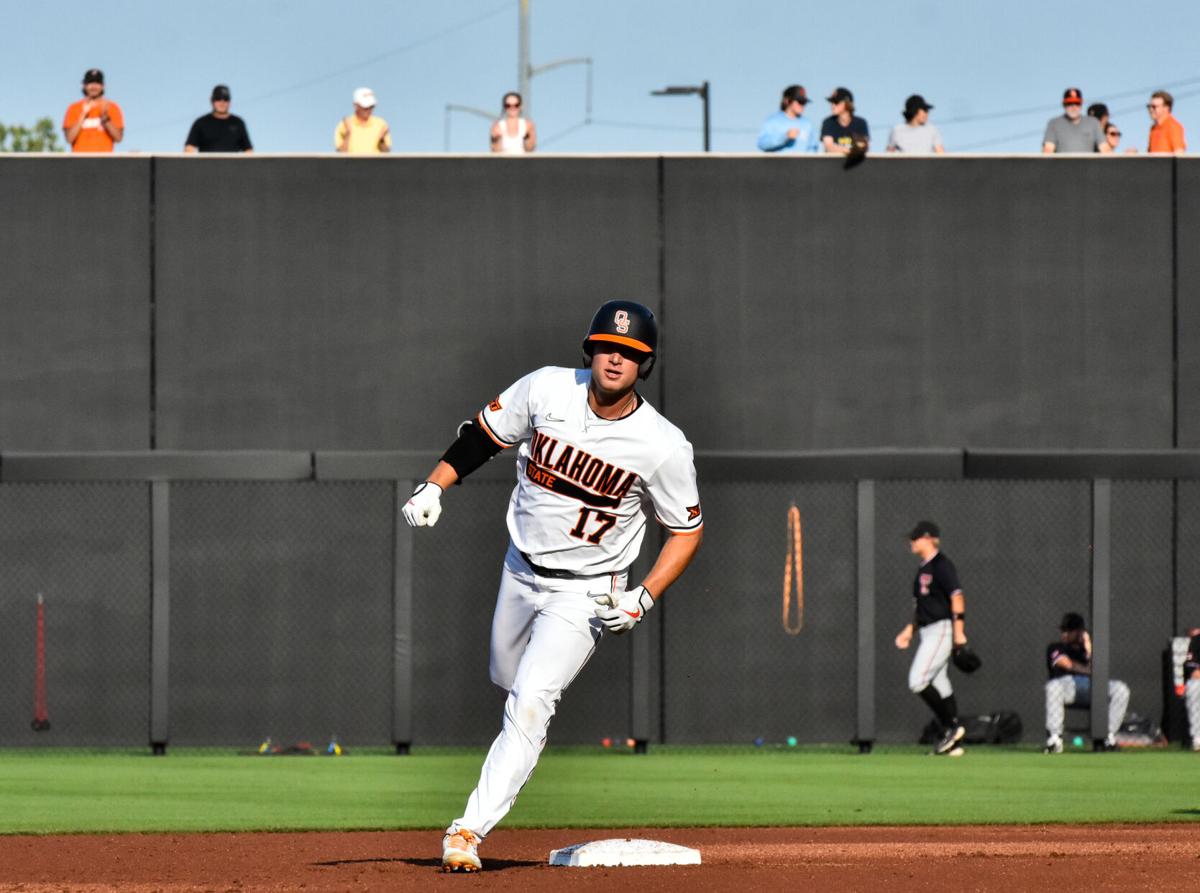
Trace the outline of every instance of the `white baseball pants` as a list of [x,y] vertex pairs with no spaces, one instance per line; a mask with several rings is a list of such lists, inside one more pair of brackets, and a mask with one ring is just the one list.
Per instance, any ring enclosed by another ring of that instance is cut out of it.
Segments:
[[[1090,677],[1084,676],[1067,675],[1048,680],[1045,684],[1045,698],[1046,728],[1049,736],[1061,737],[1063,731],[1065,718],[1065,707],[1076,703],[1080,688],[1087,688],[1085,696],[1079,699],[1081,705],[1090,703]],[[1115,735],[1121,724],[1128,706],[1130,691],[1127,685],[1119,680],[1110,680],[1108,684],[1109,697],[1108,736]],[[1077,685],[1077,680],[1086,680],[1087,685]]]
[[482,838],[505,816],[532,773],[545,743],[548,726],[561,696],[591,656],[604,628],[594,615],[595,604],[590,595],[625,589],[626,575],[563,579],[535,576],[517,550],[510,544],[503,569],[491,633],[490,677],[495,684],[508,691],[501,728],[484,761],[478,786],[470,795],[464,814],[450,825],[450,833],[465,827]]
[[1185,694],[1185,699],[1189,725],[1189,730],[1194,749],[1200,741],[1200,678],[1193,678],[1186,681]]
[[948,666],[952,651],[953,639],[952,621],[948,619],[929,624],[918,628],[919,642],[909,673],[908,684],[912,693],[919,693],[932,684],[939,695],[944,698],[949,697],[953,692],[949,679]]

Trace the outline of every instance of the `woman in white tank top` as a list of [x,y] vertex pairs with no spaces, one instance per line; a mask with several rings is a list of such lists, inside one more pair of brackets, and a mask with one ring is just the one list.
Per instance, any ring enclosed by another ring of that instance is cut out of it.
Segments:
[[519,93],[510,92],[504,95],[503,103],[504,107],[503,116],[491,127],[491,152],[502,154],[523,154],[533,152],[536,147],[536,130],[533,122],[520,116],[522,99]]

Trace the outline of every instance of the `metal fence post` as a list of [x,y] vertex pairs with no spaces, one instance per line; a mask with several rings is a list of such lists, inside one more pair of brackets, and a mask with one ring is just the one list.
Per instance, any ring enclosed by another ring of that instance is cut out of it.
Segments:
[[857,703],[856,736],[854,742],[858,744],[860,753],[870,753],[876,733],[875,682],[876,671],[875,638],[875,483],[870,480],[859,480],[857,484]]
[[[663,634],[666,612],[665,608],[654,612],[643,622],[642,627],[630,636],[630,735],[634,740],[635,753],[643,754],[648,751],[648,742],[661,736],[661,729],[656,730],[655,718],[662,704],[661,680],[662,652],[657,638]],[[649,558],[643,553],[635,561],[630,571],[630,581],[644,579],[651,565]],[[644,547],[654,545],[654,556],[660,551],[667,535],[660,527],[645,539]]]
[[151,511],[151,572],[150,715],[150,746],[155,755],[165,754],[169,736],[169,641],[170,636],[169,507],[170,484],[164,480],[150,483]]
[[412,574],[413,533],[402,517],[402,508],[415,485],[412,481],[396,480],[393,485],[394,497],[393,524],[393,680],[392,738],[397,754],[409,754],[412,740],[413,698]]
[[1092,483],[1092,505],[1091,632],[1092,645],[1090,725],[1094,748],[1102,751],[1108,732],[1109,675],[1111,631],[1110,627],[1112,488],[1110,479],[1095,479]]

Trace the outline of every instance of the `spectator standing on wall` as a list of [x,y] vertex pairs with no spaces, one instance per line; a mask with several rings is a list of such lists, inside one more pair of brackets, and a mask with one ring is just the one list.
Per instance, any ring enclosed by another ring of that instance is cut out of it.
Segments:
[[814,123],[803,116],[808,100],[805,88],[800,85],[790,85],[783,92],[779,110],[765,120],[757,140],[758,149],[765,152],[793,151],[818,153],[820,147]]
[[63,120],[63,129],[66,141],[75,153],[108,153],[114,151],[114,144],[123,140],[124,130],[123,114],[118,104],[105,98],[104,73],[98,69],[90,69],[84,74],[82,86],[84,98],[69,105]]
[[854,98],[850,90],[844,87],[837,87],[827,99],[831,106],[831,115],[824,120],[821,130],[821,139],[826,152],[830,153],[848,155],[854,150],[856,139],[864,146],[869,143],[869,128],[866,120],[854,114]]
[[231,93],[227,85],[218,85],[213,88],[211,95],[212,112],[196,119],[189,132],[184,149],[186,153],[206,152],[251,153],[253,149],[245,123],[239,116],[230,113]]
[[377,154],[390,152],[391,148],[390,130],[385,120],[373,114],[377,101],[372,89],[362,87],[355,90],[353,94],[354,114],[341,120],[335,130],[335,147],[337,152],[351,154]]
[[1148,152],[1153,153],[1179,153],[1187,150],[1183,126],[1173,115],[1173,97],[1166,91],[1156,91],[1152,95],[1147,107],[1153,123],[1150,130]]
[[1082,94],[1078,88],[1071,87],[1064,91],[1062,103],[1065,113],[1048,121],[1043,141],[1043,154],[1049,154],[1111,152],[1097,118],[1082,116]]
[[[1105,139],[1112,153],[1116,154],[1120,151],[1119,147],[1122,133],[1119,127],[1110,120],[1105,127]],[[1124,150],[1124,154],[1136,154],[1137,150],[1133,147],[1128,147]]]
[[1094,103],[1087,108],[1087,116],[1096,119],[1099,123],[1102,130],[1106,130],[1110,119],[1110,114],[1107,106],[1103,103]]
[[916,155],[941,154],[945,152],[940,132],[934,125],[928,123],[928,112],[934,107],[927,103],[922,96],[915,94],[906,99],[904,113],[905,123],[893,127],[888,142],[887,151]]
[[503,95],[503,116],[493,124],[490,131],[490,144],[492,153],[501,154],[525,154],[534,152],[536,148],[536,128],[532,121],[521,116],[523,101],[520,93],[510,92]]

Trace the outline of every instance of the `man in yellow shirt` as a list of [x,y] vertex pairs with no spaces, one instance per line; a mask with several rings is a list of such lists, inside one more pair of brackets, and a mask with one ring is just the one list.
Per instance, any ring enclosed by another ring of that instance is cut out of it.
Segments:
[[390,130],[385,120],[372,114],[376,103],[376,97],[371,89],[363,87],[355,90],[353,96],[355,114],[340,121],[335,131],[334,143],[337,152],[352,154],[377,154],[391,152]]

